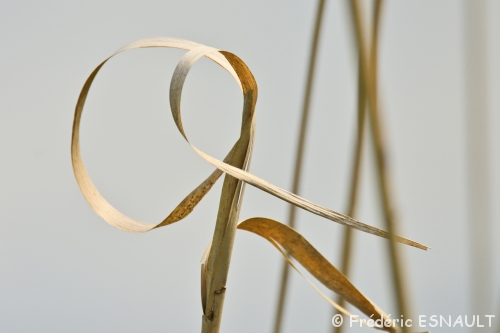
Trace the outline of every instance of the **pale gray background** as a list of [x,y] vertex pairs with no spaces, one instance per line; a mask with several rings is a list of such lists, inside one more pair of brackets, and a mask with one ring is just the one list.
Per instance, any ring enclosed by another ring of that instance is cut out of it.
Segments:
[[[259,84],[257,135],[251,172],[289,190],[315,2],[299,1],[0,1],[0,332],[197,332],[200,326],[199,260],[212,235],[220,190],[220,183],[185,221],[145,234],[129,234],[110,227],[91,210],[80,193],[72,173],[69,150],[73,109],[84,81],[97,64],[124,44],[143,37],[168,36],[189,39],[236,53],[250,66]],[[468,315],[468,251],[466,218],[464,74],[464,9],[462,1],[412,1],[387,1],[381,32],[381,95],[388,134],[392,175],[403,235],[431,246],[430,252],[404,248],[415,314]],[[160,222],[212,169],[181,138],[173,124],[168,104],[168,82],[182,51],[138,50],[119,55],[100,72],[90,93],[82,124],[82,150],[88,170],[100,191],[123,212],[148,222]],[[355,123],[355,59],[345,1],[327,1],[307,149],[302,196],[335,210],[344,211]],[[282,258],[267,242],[241,230],[238,234],[230,273],[222,332],[270,332]],[[242,97],[230,76],[209,60],[197,64],[187,80],[183,101],[185,128],[196,145],[221,159],[238,136]],[[394,313],[384,240],[357,232],[353,282],[388,313]],[[500,220],[500,154],[500,62],[500,4],[490,0],[490,55],[493,223]],[[287,309],[285,332],[330,332],[331,307],[293,272],[291,297]],[[338,264],[341,228],[334,223],[300,211],[298,228],[325,255]],[[287,205],[253,188],[248,188],[241,217],[265,216],[285,221]],[[360,220],[381,227],[371,164],[364,169]],[[496,254],[494,261],[497,286],[493,293],[498,309],[500,257]],[[498,238],[500,229],[496,225],[493,237]]]

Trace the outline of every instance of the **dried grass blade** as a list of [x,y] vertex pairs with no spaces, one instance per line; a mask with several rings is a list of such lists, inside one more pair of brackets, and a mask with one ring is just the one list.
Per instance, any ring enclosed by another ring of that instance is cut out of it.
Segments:
[[[243,61],[234,54],[184,40],[169,38],[152,38],[134,42],[121,49],[101,63],[91,74],[85,83],[76,105],[72,136],[71,153],[75,176],[82,193],[89,204],[97,214],[110,224],[120,229],[133,232],[145,232],[181,220],[189,214],[211,188],[224,171],[226,173],[213,240],[209,253],[202,264],[202,302],[204,306],[204,317],[202,333],[215,333],[219,331],[224,299],[224,292],[240,207],[245,183],[250,184],[290,203],[318,215],[356,229],[387,238],[389,234],[382,230],[357,221],[349,217],[317,205],[294,194],[279,188],[247,172],[252,151],[255,126],[254,110],[257,97],[257,84],[252,74]],[[149,47],[161,47],[186,49],[188,51],[179,62],[171,79],[170,104],[173,118],[179,131],[194,150],[204,159],[218,169],[184,199],[165,220],[156,225],[141,222],[124,215],[107,202],[97,190],[87,174],[81,156],[79,140],[80,123],[84,105],[92,83],[102,66],[113,56],[127,50]],[[243,92],[244,100],[242,119],[242,127],[240,137],[223,161],[213,158],[195,147],[188,139],[182,124],[180,107],[183,84],[193,64],[203,57],[207,57],[220,65],[233,76]],[[319,254],[315,254],[310,244],[303,240],[302,248],[309,244],[308,251],[314,254],[311,260],[297,259],[328,287],[346,295],[360,310],[372,313],[376,308],[354,289],[350,288],[347,280],[340,285],[313,267],[315,265],[326,266]],[[277,221],[268,231],[281,230],[286,237],[279,244],[279,235],[274,233],[273,240],[297,258],[305,255],[302,250],[291,245],[286,239],[293,236],[293,231],[280,227]],[[399,242],[423,249],[428,247],[402,237],[396,237]],[[333,268],[325,266],[329,274],[340,279],[341,274]],[[252,221],[241,226],[252,226]]]
[[[279,244],[278,249],[287,257],[279,247],[300,263],[304,268],[326,287],[339,295],[362,312],[369,317],[373,315],[372,319],[381,319],[385,321],[388,317],[384,312],[352,285],[353,284],[325,258],[299,233],[293,229],[277,221],[266,218],[256,217],[245,220],[238,225],[238,229],[249,231],[266,239],[274,245]],[[315,288],[317,291],[333,305],[337,305],[325,295]],[[384,327],[385,330],[394,331],[394,327]],[[338,310],[345,312],[343,308],[339,307]],[[288,262],[294,267],[293,262]]]
[[[166,47],[188,49],[192,47],[191,51],[197,49],[198,55],[189,61],[195,61],[203,56],[207,57],[216,62],[233,75],[242,88],[244,93],[251,88],[251,84],[247,77],[238,78],[234,69],[226,58],[239,59],[238,57],[229,52],[221,51],[195,43],[171,38],[157,38],[138,41],[130,44],[121,49],[101,63],[92,73],[83,87],[76,106],[72,137],[72,159],[75,176],[84,197],[97,214],[110,224],[122,230],[133,232],[145,232],[157,227],[175,222],[178,218],[173,218],[167,222],[163,221],[156,225],[153,225],[133,219],[121,213],[106,201],[98,191],[90,179],[85,169],[81,156],[79,141],[79,128],[85,101],[92,83],[102,66],[111,58],[121,52],[135,48],[158,47]],[[173,117],[179,130],[189,144],[201,157],[221,171],[312,213],[353,228],[388,239],[388,233],[382,230],[363,223],[344,215],[320,206],[276,186],[245,171],[207,155],[190,143],[183,129],[180,113],[180,97],[184,73],[179,68],[172,79],[170,99]],[[209,178],[185,199],[181,205],[185,205],[186,212],[182,210],[174,214],[180,219],[184,218],[208,191],[216,178],[221,175],[215,171]],[[422,249],[428,249],[424,245],[402,237],[396,237],[396,241]],[[253,112],[244,116],[249,120],[243,122],[243,126],[249,126],[253,133]]]

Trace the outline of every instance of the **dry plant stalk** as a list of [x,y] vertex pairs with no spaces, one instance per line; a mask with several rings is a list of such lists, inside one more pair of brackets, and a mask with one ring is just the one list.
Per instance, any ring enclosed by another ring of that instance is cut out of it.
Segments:
[[[359,181],[362,162],[363,143],[365,130],[365,122],[366,114],[365,110],[366,106],[366,93],[360,77],[361,75],[359,68],[358,70],[358,83],[357,118],[356,140],[353,158],[353,164],[352,166],[348,200],[347,215],[352,216],[356,215],[358,199]],[[344,228],[343,240],[341,256],[340,271],[347,277],[349,276],[352,259],[353,235],[353,230],[350,228]],[[343,329],[343,324],[337,327],[333,327],[333,332],[338,333],[342,333]],[[339,296],[338,303],[343,308],[345,304],[345,300]],[[361,66],[358,60],[358,68]]]
[[[378,36],[382,1],[376,0],[374,5],[371,32],[371,44],[369,56],[365,52],[365,47],[359,45],[366,42],[363,35],[357,33],[364,31],[361,25],[361,19],[359,5],[356,0],[349,0],[354,34],[358,49],[358,108],[357,112],[358,116],[356,140],[348,199],[347,216],[354,216],[356,212],[363,143],[365,128],[365,110],[367,102],[367,89],[370,89],[372,100],[370,105],[372,125],[374,136],[373,140],[377,154],[376,158],[379,166],[377,170],[379,177],[379,187],[383,201],[384,215],[388,230],[392,230],[394,222],[390,210],[391,205],[388,193],[388,188],[384,165],[380,162],[382,158],[383,142],[381,138],[380,120],[378,119],[377,104],[377,76]],[[294,193],[298,193],[300,184],[309,109],[316,63],[316,56],[318,47],[325,2],[324,0],[319,0],[317,10],[310,54],[308,74],[305,89],[298,143],[297,147],[294,176],[292,186]],[[284,263],[281,279],[281,283],[274,326],[274,333],[280,333],[283,320],[284,308],[287,292],[289,265]],[[395,246],[391,246],[391,256],[396,293],[398,297],[398,304],[400,312],[406,316],[407,312],[404,300],[401,274]],[[347,276],[350,269],[353,232],[351,228],[345,228],[343,239],[341,261],[341,272]],[[296,206],[290,205],[288,225],[295,227]],[[344,326],[332,327],[333,332],[341,333]],[[338,301],[338,305],[343,308],[345,301],[341,296]]]
[[[292,192],[298,194],[302,175],[303,155],[305,144],[311,99],[316,65],[317,53],[322,25],[322,21],[324,14],[325,0],[318,0],[314,29],[309,58],[309,63],[305,88],[301,119],[297,146],[296,157],[294,168],[292,187]],[[289,264],[285,261],[282,266],[280,288],[278,296],[278,300],[274,322],[274,333],[280,333],[284,315],[284,308],[286,301],[288,286],[288,280],[290,268]],[[291,228],[295,228],[295,224],[297,208],[295,205],[290,205],[288,215],[288,224]]]
[[[409,310],[404,274],[400,252],[397,249],[395,231],[397,227],[394,213],[393,202],[391,198],[389,184],[389,179],[386,166],[386,159],[385,146],[383,135],[378,104],[377,92],[378,88],[377,81],[377,69],[378,55],[377,50],[378,40],[378,32],[373,34],[371,57],[367,50],[367,41],[365,37],[363,23],[361,17],[360,5],[358,0],[350,0],[350,8],[355,32],[358,51],[360,59],[360,78],[366,92],[372,136],[372,142],[374,147],[375,155],[376,168],[378,179],[378,183],[383,211],[383,215],[385,226],[389,233],[389,252],[392,271],[392,278],[396,296],[396,301],[399,312],[404,318],[411,318]],[[377,26],[380,20],[380,13],[382,4],[382,0],[376,0],[375,5],[374,25]],[[408,328],[405,326],[402,327],[403,332],[407,332]]]
[[[257,85],[251,72],[242,60],[232,53],[219,50],[193,42],[174,38],[151,38],[137,41],[127,45],[102,62],[90,75],[83,87],[76,105],[72,136],[71,155],[75,177],[83,195],[94,211],[108,223],[122,230],[133,232],[145,232],[180,221],[191,213],[194,208],[208,192],[222,174],[226,173],[221,196],[219,210],[213,238],[209,251],[202,265],[202,302],[203,308],[202,333],[217,333],[220,329],[227,276],[236,229],[246,230],[267,239],[271,244],[278,248],[288,261],[295,268],[288,255],[295,259],[325,286],[344,298],[363,313],[375,319],[387,320],[387,316],[360,292],[301,235],[291,228],[271,219],[256,217],[237,223],[242,200],[242,194],[245,182],[281,199],[317,215],[347,226],[382,237],[389,238],[391,234],[310,202],[294,194],[279,188],[247,172],[250,160],[253,142],[255,125],[254,110],[257,97]],[[196,188],[161,222],[153,225],[133,219],[119,212],[104,199],[95,187],[87,174],[81,157],[79,141],[80,122],[85,102],[92,83],[99,71],[110,58],[122,52],[138,48],[177,48],[189,51],[180,59],[172,77],[170,89],[170,105],[174,121],[180,133],[200,157],[217,168],[211,175]],[[183,84],[192,65],[202,57],[207,57],[229,72],[240,86],[244,96],[244,100],[241,131],[240,137],[223,161],[218,160],[206,154],[190,143],[184,131],[181,119],[180,104]],[[396,241],[426,250],[426,246],[402,237],[394,236]],[[395,327],[383,327],[388,331],[396,331]],[[333,301],[329,300],[332,305],[337,306]]]
[[[363,81],[362,64],[362,58],[358,53],[358,76],[357,92],[358,96],[357,105],[357,117],[356,142],[354,150],[348,201],[347,215],[351,216],[355,216],[357,207],[362,154],[365,129],[365,124],[367,100],[365,83]],[[376,1],[374,6],[372,23],[371,28],[371,39],[369,61],[370,70],[372,71],[372,79],[375,84],[378,82],[377,72],[378,64],[377,58],[378,52],[378,40],[382,3],[381,1]],[[353,232],[351,228],[345,228],[343,238],[340,270],[345,276],[349,276],[352,258]],[[356,25],[359,19],[355,19],[354,15],[359,15],[359,12],[354,12],[355,7],[351,6],[351,18],[353,23],[354,31],[356,31]],[[333,327],[333,332],[338,333],[343,333],[343,326]],[[337,303],[343,307],[346,301],[340,296]],[[376,90],[372,93],[378,93]]]

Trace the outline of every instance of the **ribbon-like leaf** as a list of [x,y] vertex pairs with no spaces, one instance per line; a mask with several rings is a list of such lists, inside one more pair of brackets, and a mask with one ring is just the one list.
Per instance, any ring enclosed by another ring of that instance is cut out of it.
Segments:
[[[181,220],[190,214],[194,208],[210,190],[223,173],[256,187],[305,210],[317,215],[364,232],[386,238],[390,235],[385,231],[358,221],[352,218],[320,206],[274,185],[246,171],[250,159],[255,125],[254,109],[257,96],[257,85],[249,69],[239,57],[227,51],[222,51],[190,41],[172,38],[151,38],[137,41],[127,45],[102,62],[91,74],[84,85],[76,105],[72,136],[71,153],[75,176],[82,193],[93,210],[108,223],[122,230],[133,232],[146,232]],[[201,158],[218,168],[210,175],[182,201],[164,220],[157,224],[150,224],[133,219],[121,213],[105,200],[93,184],[86,171],[81,157],[79,140],[80,122],[86,99],[93,81],[101,68],[112,57],[129,49],[152,48],[176,48],[188,51],[179,62],[172,77],[170,89],[170,103],[173,119],[180,133]],[[207,57],[228,71],[235,79],[245,96],[243,111],[241,136],[223,161],[214,158],[203,152],[190,143],[182,125],[180,105],[183,85],[189,71],[195,62],[203,57]],[[363,295],[334,267],[299,234],[294,230],[276,221],[264,218],[253,218],[240,223],[238,228],[253,232],[265,238],[282,251],[283,249],[299,262],[324,285],[340,295],[368,316],[374,315],[378,318],[385,318],[383,312]],[[230,164],[233,156],[245,153],[244,164],[241,169]],[[405,238],[396,236],[398,242],[426,250],[426,246]],[[202,289],[207,287],[204,283],[207,275],[203,267],[202,272]],[[236,210],[242,202],[231,203],[231,209]],[[238,184],[238,192],[244,188]]]

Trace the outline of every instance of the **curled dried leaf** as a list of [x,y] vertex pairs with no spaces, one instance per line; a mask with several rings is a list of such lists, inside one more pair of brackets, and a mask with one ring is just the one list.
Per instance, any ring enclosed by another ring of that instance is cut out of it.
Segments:
[[[76,179],[84,197],[95,212],[111,225],[123,230],[133,232],[144,232],[179,221],[188,215],[210,189],[223,172],[245,182],[312,213],[353,228],[388,239],[388,233],[378,228],[365,224],[347,216],[322,207],[274,185],[248,172],[230,165],[227,160],[221,161],[206,154],[190,143],[183,129],[180,113],[180,99],[187,66],[178,66],[171,83],[170,100],[174,121],[182,135],[195,151],[204,159],[218,169],[184,199],[164,221],[154,225],[133,219],[121,213],[110,204],[102,196],[92,182],[86,171],[82,160],[79,141],[80,123],[86,99],[93,81],[100,70],[109,59],[122,52],[133,49],[142,48],[175,48],[189,50],[193,56],[182,60],[191,65],[200,58],[204,56],[219,64],[231,74],[240,85],[244,92],[251,88],[253,84],[249,78],[250,74],[238,77],[235,70],[242,62],[239,58],[230,52],[220,51],[189,41],[172,38],[152,38],[137,41],[127,45],[105,60],[92,72],[83,87],[76,106],[73,126],[71,152],[73,167]],[[423,249],[428,249],[424,245],[399,236],[395,239],[402,243]],[[254,122],[253,120],[254,114],[248,114],[249,121],[244,121],[244,125],[251,126],[253,131]]]
[[[108,223],[122,230],[133,232],[146,232],[181,220],[190,214],[196,206],[210,190],[223,173],[227,174],[227,191],[222,193],[220,209],[226,210],[215,228],[213,245],[204,258],[202,265],[202,300],[204,311],[208,308],[212,311],[214,302],[221,306],[211,293],[216,286],[220,285],[219,292],[225,288],[226,275],[217,273],[216,267],[222,271],[229,267],[232,240],[228,238],[226,231],[231,229],[234,234],[245,182],[307,211],[355,229],[389,239],[389,234],[385,231],[363,223],[352,218],[320,206],[274,185],[252,174],[247,171],[252,151],[255,126],[254,110],[257,97],[257,84],[251,72],[242,60],[234,54],[189,41],[172,38],[151,38],[137,41],[127,45],[102,62],[90,75],[83,87],[76,105],[72,134],[71,155],[75,177],[83,195],[94,211]],[[86,99],[93,81],[100,70],[109,59],[122,52],[133,49],[134,48],[177,48],[189,51],[180,59],[172,77],[170,89],[170,103],[173,119],[180,133],[201,158],[218,168],[196,188],[162,221],[155,225],[133,219],[123,214],[113,207],[98,191],[87,174],[82,160],[79,141],[80,123]],[[214,158],[195,147],[189,140],[184,131],[180,111],[182,90],[186,77],[193,64],[204,56],[218,64],[233,76],[244,94],[241,136],[223,161]],[[383,312],[363,295],[334,267],[299,234],[292,229],[276,221],[263,218],[253,218],[240,223],[238,228],[250,231],[267,239],[281,251],[284,250],[298,261],[325,286],[339,294],[365,314],[385,318]],[[396,241],[422,249],[428,249],[424,245],[396,235]],[[213,326],[205,332],[217,332],[219,327]],[[215,313],[216,319],[220,321],[220,313]]]
[[[280,250],[286,259],[288,254],[296,260],[311,274],[326,287],[339,295],[366,315],[374,319],[381,319],[384,321],[388,319],[387,315],[371,301],[365,296],[339,271],[299,233],[293,229],[277,221],[268,218],[256,217],[245,220],[238,225],[238,229],[249,231],[264,238]],[[396,330],[391,326],[384,328],[390,332]],[[347,312],[343,309],[338,309],[345,313]],[[324,298],[325,296],[317,289]],[[288,262],[293,266],[293,262]]]

